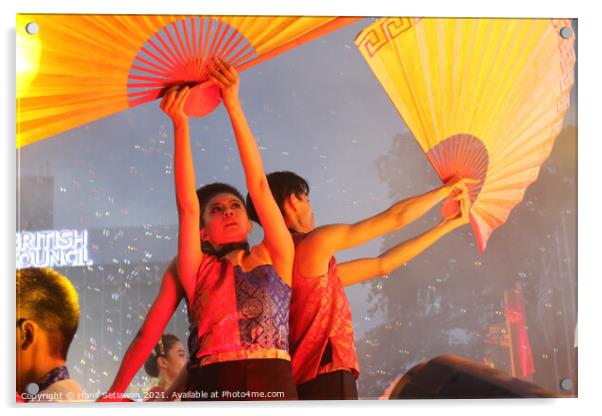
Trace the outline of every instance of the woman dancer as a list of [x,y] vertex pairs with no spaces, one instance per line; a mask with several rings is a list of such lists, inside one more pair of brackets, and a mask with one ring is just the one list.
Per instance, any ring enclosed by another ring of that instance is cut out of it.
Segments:
[[160,379],[158,384],[150,389],[147,395],[147,400],[152,400],[156,398],[162,398],[169,387],[179,373],[188,361],[188,355],[184,346],[177,336],[170,334],[166,334],[161,336],[151,355],[147,359],[144,366],[146,373],[151,377]]
[[[234,68],[219,61],[210,78],[220,88],[224,103],[231,120],[246,178],[246,185],[264,226],[264,241],[248,250],[247,238],[253,226],[247,215],[244,199],[236,189],[226,184],[209,184],[195,193],[195,177],[189,140],[188,118],[182,110],[190,89],[174,87],[167,92],[160,107],[173,120],[175,140],[174,166],[179,225],[177,269],[178,280],[188,303],[189,314],[196,336],[191,337],[198,345],[191,350],[192,365],[188,368],[187,397],[203,400],[235,400],[296,399],[296,394],[288,350],[288,314],[294,246],[279,209],[270,192],[258,150],[238,99],[239,78]],[[109,393],[116,393],[125,388],[123,379],[117,379]],[[171,295],[166,297],[172,311],[177,290],[172,288]],[[125,361],[119,372],[128,375],[132,372]]]

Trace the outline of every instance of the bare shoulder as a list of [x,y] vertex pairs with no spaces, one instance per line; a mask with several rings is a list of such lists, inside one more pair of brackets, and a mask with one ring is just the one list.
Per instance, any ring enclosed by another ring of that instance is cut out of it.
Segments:
[[314,229],[305,235],[297,244],[297,252],[301,251],[303,252],[308,250],[311,251],[328,245],[337,238],[337,234],[346,224],[326,224],[328,225],[323,225]]
[[264,242],[255,245],[251,247],[249,257],[257,258],[259,260],[264,262],[265,263],[271,263],[271,260],[269,252]]
[[263,242],[258,244],[251,247],[249,255],[245,256],[242,260],[242,266],[244,270],[251,270],[256,267],[261,265],[268,264],[273,264],[269,253]]

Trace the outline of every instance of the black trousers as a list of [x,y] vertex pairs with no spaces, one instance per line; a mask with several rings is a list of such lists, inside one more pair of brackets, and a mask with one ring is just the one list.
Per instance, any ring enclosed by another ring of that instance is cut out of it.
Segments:
[[298,394],[300,400],[353,400],[358,399],[357,384],[354,376],[350,371],[342,370],[332,372],[319,375],[315,378],[296,387]]
[[189,369],[186,388],[182,400],[215,401],[280,400],[297,400],[297,393],[292,374],[292,369],[290,361],[279,359],[249,359],[216,363]]

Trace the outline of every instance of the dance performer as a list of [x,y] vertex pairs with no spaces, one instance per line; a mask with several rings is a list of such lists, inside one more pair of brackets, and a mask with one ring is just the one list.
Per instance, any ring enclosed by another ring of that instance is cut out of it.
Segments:
[[159,383],[151,388],[147,395],[147,400],[162,399],[168,399],[165,395],[165,393],[182,369],[188,363],[188,354],[183,344],[178,337],[172,334],[163,334],[160,338],[152,353],[146,361],[144,367],[147,374],[151,377],[159,379]]
[[[201,400],[251,400],[296,399],[296,394],[288,350],[288,311],[290,300],[294,246],[281,214],[270,192],[258,150],[238,99],[239,79],[234,67],[218,62],[211,78],[219,87],[233,127],[246,177],[246,184],[259,216],[266,223],[263,242],[249,249],[246,241],[253,225],[247,215],[244,199],[236,189],[226,184],[210,184],[200,189],[197,196],[194,187],[195,179],[188,133],[188,120],[182,108],[190,90],[186,87],[169,89],[160,107],[173,120],[175,136],[174,166],[179,224],[177,276],[186,299],[197,342],[188,372],[186,392]],[[173,286],[164,301],[172,312],[179,301],[177,290]],[[125,388],[132,377],[115,381],[110,393]],[[133,366],[124,361],[120,373],[129,377]]]
[[[275,172],[268,175],[268,182],[295,242],[296,250],[293,271],[293,289],[290,314],[291,348],[293,372],[300,399],[357,399],[356,379],[360,373],[355,348],[350,307],[343,287],[387,274],[421,253],[447,233],[467,223],[470,203],[466,184],[476,182],[470,179],[454,180],[426,194],[398,202],[384,212],[353,224],[331,224],[315,228],[313,210],[309,200],[309,186],[306,180],[291,172]],[[419,218],[452,192],[459,192],[455,199],[461,202],[461,210],[455,217],[443,219],[437,226],[419,236],[399,244],[376,258],[364,258],[337,264],[334,256],[336,252],[357,246],[386,233],[399,229]],[[252,201],[247,197],[250,218],[261,224],[261,219],[256,215]]]

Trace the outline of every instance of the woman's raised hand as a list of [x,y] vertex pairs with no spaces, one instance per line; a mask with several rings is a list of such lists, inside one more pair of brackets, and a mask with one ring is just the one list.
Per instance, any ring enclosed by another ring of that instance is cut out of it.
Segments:
[[214,69],[209,76],[209,79],[219,87],[221,91],[224,104],[227,108],[238,102],[239,78],[238,72],[236,70],[232,65],[218,60]]
[[160,107],[172,120],[177,125],[186,122],[188,118],[184,111],[184,105],[190,91],[189,87],[185,86],[181,88],[179,86],[175,85],[166,92],[160,105]]

